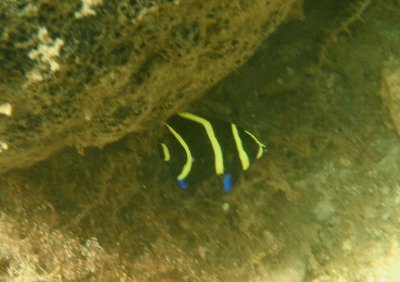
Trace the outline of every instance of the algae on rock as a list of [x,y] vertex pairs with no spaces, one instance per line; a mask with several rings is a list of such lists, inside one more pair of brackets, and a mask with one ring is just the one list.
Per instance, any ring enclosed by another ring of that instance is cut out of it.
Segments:
[[9,103],[13,108],[13,115],[0,118],[0,141],[7,145],[0,158],[0,173],[16,167],[25,167],[45,158],[65,146],[74,146],[81,150],[88,146],[102,146],[118,139],[129,133],[155,127],[167,118],[246,61],[253,53],[259,44],[284,21],[292,7],[299,0],[243,1],[171,1],[165,0],[149,1],[73,1],[55,2],[40,0],[36,1],[1,1],[0,9],[0,104]]

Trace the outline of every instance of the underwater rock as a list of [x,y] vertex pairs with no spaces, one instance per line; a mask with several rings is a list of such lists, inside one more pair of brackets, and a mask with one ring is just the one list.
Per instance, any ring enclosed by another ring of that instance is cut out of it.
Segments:
[[0,2],[0,105],[8,105],[0,116],[0,140],[3,144],[0,159],[0,174],[12,168],[28,166],[67,146],[74,146],[82,151],[87,146],[103,146],[128,134],[157,126],[167,118],[245,62],[254,52],[260,43],[285,20],[291,9],[299,10],[299,0],[241,1],[206,1],[202,0],[188,1],[171,0],[115,1],[90,0],[74,1],[15,1],[8,0]]

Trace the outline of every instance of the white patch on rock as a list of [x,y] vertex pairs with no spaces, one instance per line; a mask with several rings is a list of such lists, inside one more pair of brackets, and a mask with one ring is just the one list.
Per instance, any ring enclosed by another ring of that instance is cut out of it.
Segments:
[[313,210],[313,212],[316,217],[319,221],[324,221],[330,218],[335,212],[335,208],[331,201],[327,196],[326,198],[321,201],[317,204]]
[[9,145],[5,142],[4,141],[0,141],[0,153],[4,153],[2,152],[5,151],[9,149]]
[[145,17],[149,14],[154,13],[159,11],[159,7],[157,6],[152,6],[150,7],[146,7],[141,10],[140,11],[136,18],[133,20],[132,21],[133,24],[136,24],[142,21],[144,17]]
[[37,48],[32,50],[28,53],[28,57],[39,64],[38,67],[28,72],[27,77],[35,81],[39,81],[43,80],[43,76],[42,72],[50,71],[54,73],[59,70],[60,66],[56,59],[60,54],[61,49],[64,45],[64,41],[60,38],[57,38],[54,40],[50,37],[46,28],[41,26],[38,31],[37,37],[40,43],[39,43]]
[[4,104],[0,104],[0,114],[6,115],[7,116],[11,116],[12,114],[12,105],[9,103],[2,103]]
[[82,6],[80,10],[74,14],[75,18],[79,19],[85,17],[92,16],[96,15],[96,11],[93,8],[102,4],[103,2],[103,0],[82,0]]

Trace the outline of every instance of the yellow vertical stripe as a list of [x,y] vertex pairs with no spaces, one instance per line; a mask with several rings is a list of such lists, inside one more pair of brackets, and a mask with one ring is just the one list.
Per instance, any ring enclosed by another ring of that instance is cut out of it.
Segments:
[[220,144],[219,143],[216,137],[212,126],[210,122],[203,118],[199,116],[187,112],[183,112],[178,115],[182,117],[193,121],[202,124],[205,129],[212,146],[213,152],[214,152],[215,170],[217,175],[222,175],[224,172],[223,155]]
[[174,130],[171,126],[166,123],[165,124],[170,132],[171,132],[181,145],[185,151],[186,155],[186,163],[185,163],[181,172],[178,176],[177,178],[178,180],[182,180],[186,178],[188,175],[190,173],[193,161],[193,157],[192,156],[189,148],[187,144],[180,134]]
[[249,132],[245,130],[245,131],[257,144],[259,146],[258,151],[256,157],[258,159],[262,156],[264,149],[266,146],[259,141],[254,135]]
[[160,143],[162,150],[164,159],[163,157],[164,162],[165,161],[169,161],[170,159],[170,154],[169,149],[165,143]]
[[250,162],[249,164],[249,159],[247,154],[243,147],[242,141],[239,135],[238,130],[236,125],[232,123],[231,126],[233,136],[241,163],[242,167],[243,170],[247,170],[249,168]]

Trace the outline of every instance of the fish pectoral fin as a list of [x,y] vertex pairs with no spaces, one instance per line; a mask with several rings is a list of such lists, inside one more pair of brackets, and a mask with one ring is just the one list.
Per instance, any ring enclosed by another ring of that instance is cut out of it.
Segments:
[[186,182],[184,181],[186,180],[180,179],[176,180],[178,181],[178,185],[183,189],[185,189],[189,187],[188,183]]
[[225,175],[224,173],[223,180],[224,188],[225,192],[229,193],[232,187],[232,174],[230,173],[226,173]]

